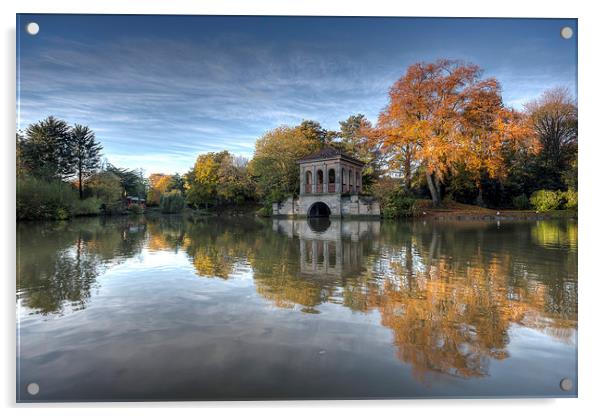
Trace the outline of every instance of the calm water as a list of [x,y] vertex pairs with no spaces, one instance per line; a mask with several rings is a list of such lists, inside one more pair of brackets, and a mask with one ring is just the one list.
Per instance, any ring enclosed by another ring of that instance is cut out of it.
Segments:
[[[197,224],[168,216],[160,219],[86,219],[63,223],[18,223],[18,400],[144,400],[318,398],[371,398],[465,396],[575,396],[577,387],[577,225],[576,221],[422,223],[418,222],[331,221],[311,223],[305,220],[210,219]],[[573,390],[565,392],[558,388],[563,377],[573,378]],[[40,393],[32,397],[25,389],[30,382],[39,383]]]

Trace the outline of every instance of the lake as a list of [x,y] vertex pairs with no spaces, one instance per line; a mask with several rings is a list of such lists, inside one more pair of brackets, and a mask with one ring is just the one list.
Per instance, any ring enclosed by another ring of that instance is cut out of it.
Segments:
[[[471,222],[298,220],[214,217],[192,223],[177,216],[158,217],[83,218],[67,222],[17,223],[17,395],[19,401],[298,399],[458,397],[574,397],[577,393],[577,221],[569,220],[514,222]],[[571,378],[574,384],[567,392],[559,389],[562,378]],[[31,396],[27,391],[28,383],[38,383],[39,393]]]

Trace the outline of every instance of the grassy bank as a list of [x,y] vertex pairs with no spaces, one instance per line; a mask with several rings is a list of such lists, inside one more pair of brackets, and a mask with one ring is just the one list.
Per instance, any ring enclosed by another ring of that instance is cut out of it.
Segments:
[[543,212],[532,210],[498,210],[485,208],[474,205],[463,204],[452,201],[444,201],[440,207],[433,207],[430,200],[417,200],[414,205],[413,212],[413,217],[418,218],[425,218],[439,220],[524,220],[543,219],[566,218],[577,218],[578,210],[554,210]]

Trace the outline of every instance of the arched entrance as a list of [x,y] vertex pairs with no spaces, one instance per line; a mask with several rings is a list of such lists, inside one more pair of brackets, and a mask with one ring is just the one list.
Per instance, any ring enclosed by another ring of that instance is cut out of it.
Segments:
[[310,206],[308,213],[308,217],[329,217],[331,214],[330,207],[329,209],[328,205],[323,202],[316,202]]

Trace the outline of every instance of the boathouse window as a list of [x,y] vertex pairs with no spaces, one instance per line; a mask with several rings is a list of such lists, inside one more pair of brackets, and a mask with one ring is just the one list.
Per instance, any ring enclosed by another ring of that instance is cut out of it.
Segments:
[[306,171],[306,173],[305,178],[306,176],[305,185],[305,191],[306,193],[310,193],[312,192],[311,188],[312,184],[312,175],[311,171]]
[[331,193],[335,192],[335,170],[333,169],[329,169],[328,174],[328,192],[332,192]]
[[324,184],[323,172],[320,168],[318,171],[317,169],[317,184],[316,191],[317,193],[321,193],[322,192],[323,182]]

